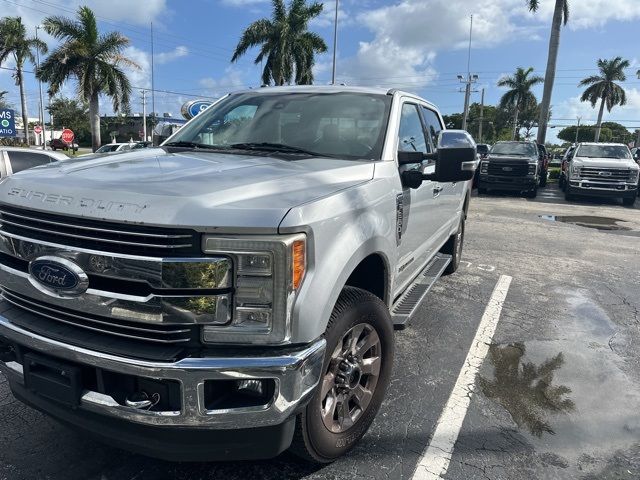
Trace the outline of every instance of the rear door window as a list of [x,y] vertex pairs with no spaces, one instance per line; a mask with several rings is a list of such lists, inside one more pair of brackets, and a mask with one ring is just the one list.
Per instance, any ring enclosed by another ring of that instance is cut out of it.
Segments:
[[24,170],[50,163],[51,159],[48,155],[25,151],[11,151],[6,153],[8,153],[13,174]]

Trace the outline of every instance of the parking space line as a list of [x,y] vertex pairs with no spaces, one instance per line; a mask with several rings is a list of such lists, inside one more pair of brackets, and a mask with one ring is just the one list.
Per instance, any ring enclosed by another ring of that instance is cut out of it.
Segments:
[[501,314],[502,308],[508,292],[513,277],[501,275],[488,302],[467,356],[461,370],[455,385],[438,421],[432,438],[419,460],[411,480],[433,480],[442,478],[447,472],[454,448],[471,400],[476,376],[487,354]]

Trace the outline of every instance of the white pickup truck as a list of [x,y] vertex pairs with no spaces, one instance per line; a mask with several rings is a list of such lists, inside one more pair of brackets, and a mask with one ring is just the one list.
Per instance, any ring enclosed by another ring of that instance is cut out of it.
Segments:
[[119,447],[169,459],[189,460],[269,458],[289,448],[313,462],[330,462],[349,450],[367,431],[383,400],[393,372],[394,328],[404,327],[438,276],[457,270],[462,250],[471,179],[477,166],[475,142],[465,131],[446,131],[436,106],[402,91],[340,87],[275,87],[229,94],[196,117],[159,147],[109,156],[97,156],[36,168],[2,180],[0,190],[0,366],[16,398],[68,424],[84,429]]

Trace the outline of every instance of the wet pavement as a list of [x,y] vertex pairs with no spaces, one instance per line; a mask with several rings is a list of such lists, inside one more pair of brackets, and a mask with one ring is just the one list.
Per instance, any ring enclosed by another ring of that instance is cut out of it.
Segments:
[[[507,274],[513,278],[490,349],[477,377],[470,404],[451,458],[445,479],[640,479],[640,240],[632,235],[640,222],[640,210],[607,201],[566,202],[552,184],[534,200],[510,195],[489,195],[473,199],[467,229],[464,259],[459,272],[438,282],[407,330],[396,332],[397,356],[389,394],[370,432],[348,456],[326,467],[309,466],[286,454],[272,461],[205,464],[183,464],[158,461],[107,447],[58,424],[14,400],[0,375],[0,479],[130,480],[192,479],[411,479],[461,369],[498,276]],[[591,228],[588,224],[601,221],[583,217],[604,218],[630,230]],[[557,221],[557,217],[579,217],[573,222]],[[553,222],[541,216],[556,216]]]

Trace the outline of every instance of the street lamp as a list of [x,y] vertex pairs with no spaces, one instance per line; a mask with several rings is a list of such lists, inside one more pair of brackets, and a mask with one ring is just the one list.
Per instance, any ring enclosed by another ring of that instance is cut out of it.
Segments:
[[[38,77],[39,91],[39,119],[40,125],[42,129],[42,134],[43,144],[42,146],[43,150],[46,150],[46,131],[44,119],[44,109],[43,98],[42,83]],[[38,73],[40,68],[39,61],[39,47],[40,46],[36,45],[36,72]],[[38,30],[43,27],[40,25],[35,25],[35,33],[36,43],[38,43]],[[25,127],[25,132],[29,128]]]

